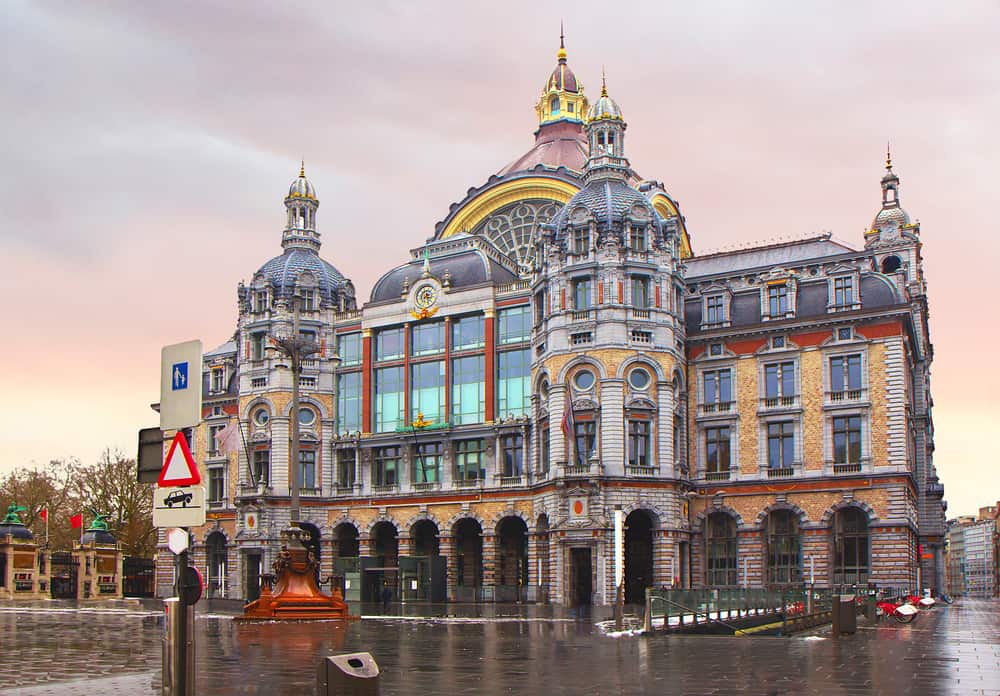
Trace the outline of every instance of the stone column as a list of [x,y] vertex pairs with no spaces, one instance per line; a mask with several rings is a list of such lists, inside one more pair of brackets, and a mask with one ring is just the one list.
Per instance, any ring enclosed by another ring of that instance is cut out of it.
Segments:
[[493,533],[484,531],[482,542],[483,582],[483,586],[495,586],[496,578],[496,569],[497,555],[496,551],[497,537]]
[[439,555],[443,556],[446,560],[446,584],[447,600],[453,600],[457,577],[457,561],[454,544],[454,540],[450,533],[444,533],[439,530]]

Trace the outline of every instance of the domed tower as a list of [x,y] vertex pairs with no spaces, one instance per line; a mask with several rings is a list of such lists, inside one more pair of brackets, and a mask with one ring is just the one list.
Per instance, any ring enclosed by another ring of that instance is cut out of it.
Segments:
[[[323,486],[319,472],[330,471],[329,450],[318,445],[333,434],[335,359],[334,321],[340,313],[357,309],[353,284],[337,268],[319,256],[320,235],[316,230],[316,212],[320,204],[316,192],[302,168],[291,184],[285,198],[286,222],[281,238],[282,253],[263,264],[247,284],[241,283],[238,290],[239,306],[238,335],[239,415],[248,446],[240,451],[239,485],[263,494],[287,495],[290,419],[298,417],[301,435],[302,489],[320,490]],[[289,413],[292,376],[288,359],[274,348],[274,338],[291,336],[297,315],[300,336],[315,343],[318,350],[303,361],[299,381],[301,400],[299,414]],[[283,522],[274,524],[274,529],[282,529]]]
[[298,248],[307,249],[318,253],[320,246],[319,236],[315,229],[315,217],[319,204],[312,184],[305,176],[303,160],[299,175],[290,185],[288,194],[284,201],[287,214],[287,222],[282,238],[282,249]]
[[[658,528],[683,530],[679,492],[670,486],[648,488],[650,479],[678,480],[675,451],[683,437],[683,405],[684,337],[680,314],[682,287],[678,216],[663,217],[644,194],[629,183],[631,173],[624,147],[625,122],[618,105],[608,94],[606,86],[587,114],[585,130],[591,149],[583,177],[584,185],[541,232],[535,251],[537,262],[532,278],[535,308],[533,380],[539,431],[548,442],[556,476],[566,479],[566,491],[590,490],[589,509],[654,506],[659,510]],[[666,546],[655,552],[667,558],[675,552]],[[582,490],[572,479],[585,479]],[[614,486],[604,486],[607,480],[621,481]]]
[[891,152],[887,151],[886,162],[885,166],[886,172],[881,181],[882,195],[882,207],[873,220],[870,230],[865,233],[865,243],[868,248],[884,244],[891,244],[899,240],[901,236],[907,234],[914,235],[918,234],[918,226],[912,225],[908,214],[901,206],[899,196],[899,178],[892,170]]
[[578,81],[574,73],[568,65],[563,32],[560,32],[560,47],[557,53],[557,64],[547,80],[535,108],[539,118],[539,131],[548,124],[566,122],[582,125],[588,105],[582,83]]

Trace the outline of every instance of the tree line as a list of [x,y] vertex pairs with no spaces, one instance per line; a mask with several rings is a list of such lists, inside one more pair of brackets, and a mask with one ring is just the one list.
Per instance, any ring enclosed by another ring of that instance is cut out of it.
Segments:
[[[41,545],[47,543],[50,550],[68,550],[79,541],[81,530],[71,527],[71,516],[83,514],[83,530],[93,521],[93,511],[106,515],[110,531],[116,536],[125,556],[153,557],[156,545],[156,531],[152,523],[152,485],[137,483],[136,461],[115,450],[106,449],[94,465],[85,465],[76,459],[53,460],[47,466],[37,468],[19,467],[0,479],[0,514],[12,503],[27,508],[20,515],[22,522],[33,531],[35,542]],[[46,540],[46,523],[42,510],[48,510],[48,536]]]

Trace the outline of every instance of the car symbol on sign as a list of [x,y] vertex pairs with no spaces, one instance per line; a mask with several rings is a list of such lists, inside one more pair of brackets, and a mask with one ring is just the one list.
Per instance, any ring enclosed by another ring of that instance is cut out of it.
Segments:
[[182,490],[178,490],[171,493],[164,498],[164,504],[171,509],[175,504],[180,503],[184,508],[192,499],[192,493]]

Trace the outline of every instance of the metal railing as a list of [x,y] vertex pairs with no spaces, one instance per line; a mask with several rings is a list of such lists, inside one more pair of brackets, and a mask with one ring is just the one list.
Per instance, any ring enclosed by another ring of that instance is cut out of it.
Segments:
[[836,597],[847,594],[857,597],[858,611],[862,609],[866,599],[873,596],[894,597],[906,596],[907,591],[899,588],[881,588],[876,590],[860,584],[823,587],[804,587],[775,589],[763,588],[647,589],[644,622],[644,630],[677,630],[700,625],[719,624],[739,635],[745,635],[756,631],[780,629],[782,633],[808,625],[815,625],[829,620]]

